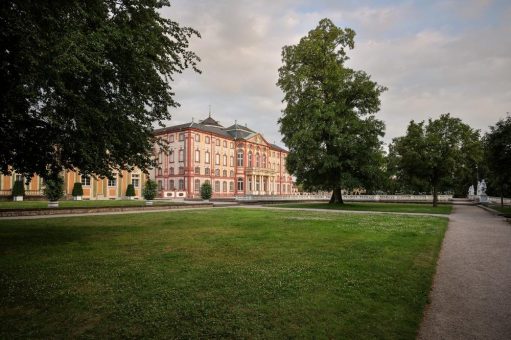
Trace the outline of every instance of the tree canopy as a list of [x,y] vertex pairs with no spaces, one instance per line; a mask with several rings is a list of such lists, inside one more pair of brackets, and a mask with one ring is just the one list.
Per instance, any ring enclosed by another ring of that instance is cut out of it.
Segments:
[[511,115],[506,118],[498,121],[495,126],[490,127],[490,131],[484,136],[485,155],[485,159],[490,172],[491,185],[496,188],[501,198],[501,205],[503,205],[503,196],[510,193],[511,189]]
[[12,168],[28,177],[35,173],[45,178],[55,178],[62,169],[79,169],[81,173],[92,173],[102,176],[110,176],[115,169],[131,169],[135,166],[145,170],[152,166],[153,124],[170,119],[169,108],[178,106],[171,85],[174,75],[190,67],[197,71],[198,56],[188,49],[189,38],[200,35],[197,31],[160,16],[159,9],[170,4],[165,0],[95,0],[91,1],[47,0],[36,1],[8,0],[0,3],[0,105],[0,133],[2,140],[0,147],[0,170],[7,175]]
[[469,179],[465,186],[466,189],[475,178],[475,174],[478,164],[482,158],[482,147],[479,136],[479,132],[473,129],[459,119],[451,117],[450,114],[444,114],[435,120],[429,119],[428,124],[423,121],[418,123],[411,121],[407,129],[406,136],[395,138],[389,149],[395,162],[399,179],[412,187],[419,188],[430,187],[434,197],[432,205],[436,206],[438,201],[438,191],[442,189],[448,189],[452,191],[456,181],[463,174],[473,174],[472,181]]
[[279,77],[277,85],[283,90],[286,107],[279,121],[283,140],[289,149],[289,154],[286,161],[288,170],[294,175],[305,190],[333,190],[331,202],[342,203],[341,189],[362,186],[369,187],[378,177],[382,156],[380,137],[384,135],[384,123],[373,116],[379,109],[380,105],[379,95],[386,89],[372,81],[367,73],[346,67],[345,63],[348,59],[347,50],[354,48],[355,32],[349,28],[343,29],[336,26],[328,19],[322,19],[316,28],[312,30],[295,45],[283,47],[282,54],[283,65],[279,69]]

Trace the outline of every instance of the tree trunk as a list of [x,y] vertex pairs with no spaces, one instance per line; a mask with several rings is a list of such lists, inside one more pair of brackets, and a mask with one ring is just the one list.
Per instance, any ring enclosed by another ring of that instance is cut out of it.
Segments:
[[341,188],[335,188],[333,191],[331,198],[329,202],[331,204],[343,204],[343,202]]
[[500,190],[501,196],[501,208],[504,208],[504,202],[503,200],[504,196],[503,198],[504,194],[504,186],[505,185],[501,184],[501,192]]
[[433,187],[433,207],[437,207],[438,203],[438,196],[437,187],[435,184]]

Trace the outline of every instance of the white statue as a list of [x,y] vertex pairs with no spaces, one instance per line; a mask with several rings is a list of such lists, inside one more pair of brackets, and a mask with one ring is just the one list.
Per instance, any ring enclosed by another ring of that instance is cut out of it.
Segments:
[[481,181],[478,181],[477,186],[477,196],[480,196],[481,194]]
[[486,192],[487,186],[484,179],[481,181],[481,185],[480,190],[481,191],[480,195],[486,195]]
[[472,184],[469,188],[468,193],[469,196],[473,196],[474,194],[474,187]]

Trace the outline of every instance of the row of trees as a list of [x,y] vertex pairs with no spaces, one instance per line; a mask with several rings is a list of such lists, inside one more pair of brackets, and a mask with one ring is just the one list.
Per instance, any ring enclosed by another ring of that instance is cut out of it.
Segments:
[[306,191],[326,190],[333,191],[330,203],[342,203],[341,189],[364,188],[370,192],[405,193],[421,192],[434,194],[433,205],[437,204],[439,192],[449,192],[459,196],[465,196],[470,185],[476,186],[479,178],[489,178],[489,193],[504,195],[510,194],[509,183],[511,176],[511,118],[500,121],[482,139],[480,133],[458,119],[446,114],[426,122],[410,122],[406,135],[392,140],[387,155],[383,150],[381,138],[384,134],[384,123],[373,116],[379,111],[381,93],[387,89],[371,80],[367,73],[346,67],[347,50],[354,48],[354,30],[337,28],[329,19],[323,19],[316,28],[303,37],[297,45],[285,46],[282,52],[283,65],[279,70],[278,86],[282,89],[286,106],[279,121],[284,143],[288,146],[290,151],[287,161],[288,170],[296,176],[298,184]]

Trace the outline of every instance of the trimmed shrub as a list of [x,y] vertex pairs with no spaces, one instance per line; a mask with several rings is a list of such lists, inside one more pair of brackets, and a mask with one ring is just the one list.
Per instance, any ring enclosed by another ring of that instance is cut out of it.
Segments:
[[135,190],[133,185],[131,184],[130,183],[127,187],[126,191],[126,195],[127,197],[131,197],[135,196]]
[[210,183],[208,182],[206,182],[202,184],[200,190],[201,198],[205,200],[209,200],[211,198],[212,194],[212,187]]
[[157,185],[155,181],[148,179],[146,183],[145,184],[143,191],[143,195],[144,199],[148,200],[152,200],[156,197],[157,191]]
[[72,192],[72,196],[83,196],[83,192],[82,183],[80,182],[75,182],[73,188]]
[[50,201],[58,201],[64,194],[64,182],[62,177],[58,177],[54,179],[48,179],[46,182],[44,190],[44,194],[48,199]]
[[14,182],[12,190],[12,196],[24,196],[25,192],[25,189],[23,181],[18,180]]

